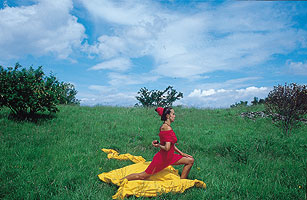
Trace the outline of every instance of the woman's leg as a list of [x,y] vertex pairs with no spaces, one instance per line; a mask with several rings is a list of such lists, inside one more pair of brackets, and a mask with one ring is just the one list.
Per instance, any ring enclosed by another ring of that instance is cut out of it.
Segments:
[[144,180],[150,177],[151,175],[152,174],[148,174],[144,171],[145,172],[131,174],[121,179],[125,179],[125,178],[129,180],[127,181],[134,180]]
[[183,171],[182,169],[181,179],[186,179],[194,163],[194,158],[186,157],[184,157],[182,158],[175,163],[171,165],[180,165],[184,164]]

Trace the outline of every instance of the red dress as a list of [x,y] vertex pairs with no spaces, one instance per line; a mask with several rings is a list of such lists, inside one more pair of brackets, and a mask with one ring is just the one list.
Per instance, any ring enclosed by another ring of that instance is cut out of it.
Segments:
[[173,130],[168,130],[170,131],[160,131],[159,135],[160,139],[160,143],[161,145],[165,145],[166,142],[171,142],[171,146],[168,152],[162,149],[157,153],[154,156],[152,161],[145,171],[148,174],[153,174],[158,172],[170,165],[171,165],[181,159],[184,156],[179,155],[174,153],[174,146],[176,142],[177,144],[177,138]]

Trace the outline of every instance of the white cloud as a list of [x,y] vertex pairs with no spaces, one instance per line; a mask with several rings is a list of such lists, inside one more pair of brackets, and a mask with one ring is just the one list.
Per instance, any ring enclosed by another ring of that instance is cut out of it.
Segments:
[[[209,89],[207,90],[195,89],[188,95],[176,103],[175,105],[183,105],[197,107],[206,107],[213,108],[224,107],[228,107],[233,104],[240,101],[247,101],[251,102],[254,97],[265,98],[269,92],[271,88],[263,87],[256,87],[252,86],[252,87],[243,88],[239,89]],[[138,94],[135,92],[120,92],[113,86],[109,86],[91,85],[88,89],[96,91],[96,93],[80,92],[77,98],[81,99],[81,104],[84,105],[90,105],[90,106],[99,104],[106,105],[119,106],[117,105],[126,106],[133,106],[137,101],[135,97]]]
[[53,0],[55,1],[39,0],[37,4],[29,6],[13,7],[6,7],[0,10],[0,58],[5,59],[16,58],[28,55],[37,55],[39,56],[51,53],[60,58],[67,58],[72,52],[74,47],[79,47],[85,35],[84,33],[85,29],[82,25],[77,22],[77,18],[71,15],[70,12],[73,7],[72,0]]
[[94,0],[90,1],[80,0],[83,4],[94,17],[100,21],[103,21],[112,27],[112,33],[101,35],[94,45],[85,45],[83,50],[91,55],[97,55],[104,59],[108,59],[119,56],[131,57],[135,57],[135,58],[151,54],[153,44],[157,38],[157,34],[162,30],[165,25],[165,18],[163,13],[154,2],[146,1],[121,1],[120,3],[106,0],[102,1]]
[[136,102],[137,104],[136,97],[135,99],[136,93],[134,92],[119,92],[116,87],[110,86],[94,85],[90,85],[88,88],[94,92],[82,92],[82,91],[78,93],[77,98],[81,100],[81,105],[86,105],[90,106],[99,105],[122,106],[131,106],[135,105]]
[[243,77],[245,78],[232,79],[222,82],[205,83],[201,84],[196,84],[195,87],[202,90],[206,90],[209,88],[217,90],[225,89],[228,90],[235,90],[235,89],[251,87],[255,82],[263,78],[261,77]]
[[91,45],[85,44],[83,47],[83,51],[85,51],[89,53],[90,55],[94,55],[96,54],[103,58],[104,59],[108,59],[120,56],[124,52],[126,51],[126,42],[121,38],[117,36],[111,36],[103,35],[99,37],[97,42],[93,45]]
[[[251,102],[254,97],[265,98],[268,94],[271,88],[267,87],[257,87],[253,86],[243,87],[237,87],[237,85],[244,85],[243,83],[247,82],[250,80],[258,80],[260,77],[245,77],[247,78],[234,79],[226,81],[222,83],[217,84],[216,87],[203,89],[197,88],[191,90],[183,98],[174,105],[182,105],[196,107],[211,107],[209,108],[228,107],[237,102],[243,101],[247,101]],[[132,106],[137,102],[135,98],[138,92],[131,92],[125,87],[130,84],[137,84],[143,81],[150,81],[148,80],[141,80],[142,78],[140,76],[136,79],[137,75],[126,75],[115,73],[110,73],[112,82],[111,86],[92,85],[88,88],[94,92],[89,95],[83,95],[82,97],[88,99],[83,99],[83,105],[96,105],[94,104],[115,105]],[[153,77],[152,80],[153,80],[157,77]],[[221,87],[225,85],[225,88]]]
[[210,96],[217,93],[218,92],[227,91],[225,90],[221,90],[215,91],[214,89],[204,90],[203,91],[199,89],[195,89],[193,92],[188,95],[188,97],[201,97]]
[[[101,0],[103,1],[97,0],[90,1],[80,0],[84,6],[94,18],[98,19],[99,22],[103,21],[112,27],[112,33],[101,35],[95,43],[91,45],[86,44],[82,50],[93,56],[97,55],[104,59],[109,59],[122,56],[127,57],[140,57],[144,55],[148,55],[152,48],[152,44],[155,39],[157,34],[165,22],[161,17],[154,13],[156,8],[154,2],[144,1],[120,1],[120,3],[115,1]],[[103,26],[100,30],[104,30]]]
[[114,88],[106,86],[96,85],[91,85],[88,87],[90,90],[94,90],[97,91],[101,93],[108,93],[114,91]]
[[119,106],[132,106],[136,104],[137,102],[135,96],[137,95],[133,93],[116,93],[114,94],[102,95],[84,94],[84,97],[82,97],[82,94],[78,95],[80,100],[81,105],[91,106],[100,105]]
[[236,94],[235,98],[237,99],[242,98],[246,99],[250,99],[256,96],[257,98],[257,95],[263,97],[269,94],[270,89],[266,87],[259,87],[251,86],[253,87],[248,87],[244,89],[239,89],[234,92]]
[[264,87],[259,87],[251,86],[253,87],[249,87],[240,89],[221,89],[217,90],[213,89],[204,90],[198,89],[194,89],[186,98],[182,99],[181,103],[185,105],[199,107],[208,107],[212,108],[221,107],[228,107],[233,104],[240,101],[248,101],[250,102],[255,97],[261,98],[265,98],[268,94],[270,90],[270,88]]
[[129,59],[125,58],[117,58],[115,59],[114,59],[100,63],[90,68],[90,70],[100,70],[107,69],[117,71],[125,71],[130,68],[132,64]]
[[149,1],[143,1],[143,2],[131,0],[127,1],[119,1],[97,0],[93,0],[89,1],[85,0],[80,0],[84,5],[90,12],[90,13],[96,17],[101,18],[111,23],[123,25],[134,25],[139,23],[142,21],[151,21],[152,17],[143,11],[149,10],[151,5],[146,3]]
[[103,35],[104,40],[99,39],[94,45],[89,45],[85,50],[92,54],[96,54],[106,59],[119,56],[134,57],[140,57],[144,55],[151,55],[155,60],[156,65],[153,72],[164,76],[190,78],[218,70],[232,70],[259,65],[271,59],[275,54],[286,54],[294,50],[302,41],[307,32],[292,27],[290,15],[278,4],[268,4],[264,2],[227,2],[212,6],[205,4],[197,9],[194,13],[169,10],[151,1],[121,1],[120,3],[112,1],[88,1],[82,0],[84,5],[92,15],[108,23],[114,28],[113,35]]
[[136,105],[137,101],[135,97],[137,96],[137,92],[129,91],[129,85],[144,84],[144,83],[153,82],[157,80],[159,76],[139,74],[122,74],[112,72],[108,74],[109,82],[110,86],[100,85],[91,85],[87,88],[91,91],[80,91],[77,96],[81,101],[81,105],[95,105],[99,104],[106,105],[119,106],[117,105],[124,106],[131,106]]
[[235,91],[242,94],[250,94],[256,92],[268,91],[266,90],[269,88],[263,87],[258,88],[253,86],[251,87],[246,88],[244,89],[239,89]]
[[303,62],[297,62],[287,61],[287,65],[288,65],[290,71],[295,74],[300,75],[307,75],[307,61]]
[[159,76],[150,75],[146,74],[127,74],[113,73],[109,73],[108,76],[110,80],[109,83],[110,85],[115,86],[131,85],[142,84],[149,82],[153,82],[159,79]]

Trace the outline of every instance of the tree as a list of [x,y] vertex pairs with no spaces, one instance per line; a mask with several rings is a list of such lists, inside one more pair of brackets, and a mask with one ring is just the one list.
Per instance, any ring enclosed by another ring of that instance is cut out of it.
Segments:
[[246,107],[248,103],[248,101],[241,101],[238,103],[237,101],[236,103],[231,105],[230,107],[232,108],[239,107]]
[[297,85],[296,83],[286,84],[286,82],[284,86],[280,85],[276,86],[275,85],[273,90],[269,92],[265,105],[266,105],[266,111],[271,114],[272,117],[276,124],[281,127],[286,135],[290,135],[293,128],[297,126],[299,121],[307,112],[307,90],[306,85]]
[[[140,89],[140,90],[138,93],[139,96],[136,96],[136,98],[142,106],[146,107],[153,106],[161,106],[163,107],[168,106],[172,106],[173,103],[181,98],[183,98],[183,93],[179,92],[176,91],[172,86],[168,86],[164,91],[154,90],[149,91],[146,87]],[[138,104],[137,104],[135,105],[140,105]]]
[[0,66],[0,106],[5,106],[9,108],[14,115],[23,118],[30,115],[31,116],[40,111],[49,111],[50,113],[54,113],[58,111],[57,105],[62,102],[67,104],[70,103],[75,103],[79,102],[75,98],[76,91],[72,85],[62,82],[58,81],[54,75],[46,76],[42,70],[42,66],[41,66],[34,70],[31,66],[29,69],[24,68],[19,64],[17,63],[14,68],[10,67],[6,68]]
[[79,105],[81,101],[76,98],[77,91],[74,86],[73,84],[69,83],[61,82],[60,85],[60,89],[61,93],[59,101],[59,104],[63,104],[68,105],[66,104],[73,105]]
[[258,97],[254,97],[254,99],[255,100],[251,101],[251,103],[253,106],[256,105],[264,104],[265,102],[265,100],[263,99],[258,100]]

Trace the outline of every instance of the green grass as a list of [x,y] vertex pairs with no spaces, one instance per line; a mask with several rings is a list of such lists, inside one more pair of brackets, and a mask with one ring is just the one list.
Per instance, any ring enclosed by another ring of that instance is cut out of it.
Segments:
[[[108,160],[100,148],[112,148],[117,150],[121,153],[129,153],[142,156],[147,160],[151,160],[157,149],[151,146],[151,141],[158,138],[158,131],[161,121],[153,109],[137,108],[61,106],[55,118],[48,120],[41,120],[36,123],[28,122],[18,122],[8,119],[9,109],[0,110],[0,199],[110,199],[116,192],[117,186],[99,181],[98,175],[133,163],[129,161]],[[189,175],[189,179],[198,179],[204,181],[207,185],[207,189],[192,188],[181,194],[166,194],[152,199],[305,199],[306,182],[307,126],[305,125],[295,130],[290,137],[286,137],[281,134],[281,130],[272,124],[271,120],[258,118],[255,121],[239,117],[240,112],[262,110],[263,106],[231,109],[213,109],[175,108],[176,118],[173,128],[178,138],[178,148],[184,152],[194,156],[195,163]],[[181,172],[183,166],[174,166]],[[133,196],[128,199],[138,199]]]

